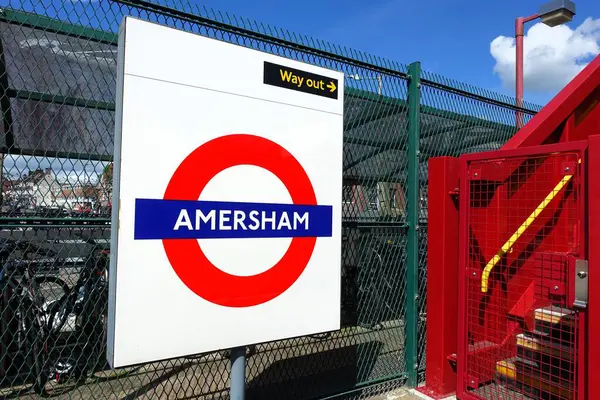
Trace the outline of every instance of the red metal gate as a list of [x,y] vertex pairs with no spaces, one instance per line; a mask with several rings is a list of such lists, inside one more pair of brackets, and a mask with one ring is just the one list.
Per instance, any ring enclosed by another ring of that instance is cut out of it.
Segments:
[[459,399],[558,399],[579,400],[584,398],[584,348],[585,320],[583,312],[587,303],[587,267],[585,243],[585,161],[586,141],[468,155],[462,157],[460,200],[460,247],[458,375],[457,390]]

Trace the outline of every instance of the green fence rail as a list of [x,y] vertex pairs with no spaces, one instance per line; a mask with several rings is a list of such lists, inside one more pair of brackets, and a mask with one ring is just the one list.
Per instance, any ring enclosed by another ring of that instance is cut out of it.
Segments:
[[[255,22],[206,9],[184,1],[101,0],[92,2],[30,1],[8,0],[0,11],[0,156],[2,185],[0,219],[0,398],[54,396],[65,398],[227,398],[229,363],[227,350],[116,370],[109,369],[105,362],[106,270],[110,245],[110,209],[115,101],[117,28],[125,14],[228,42],[341,71],[346,74],[344,106],[344,156],[341,331],[330,334],[264,343],[248,349],[247,375],[248,399],[274,399],[359,398],[406,385],[414,386],[423,381],[425,353],[427,254],[427,161],[431,157],[497,149],[515,133],[516,111],[522,112],[526,121],[540,109],[536,106],[514,107],[515,100],[422,71],[419,63],[404,65]],[[160,143],[156,154],[148,154],[149,165],[160,156]]]

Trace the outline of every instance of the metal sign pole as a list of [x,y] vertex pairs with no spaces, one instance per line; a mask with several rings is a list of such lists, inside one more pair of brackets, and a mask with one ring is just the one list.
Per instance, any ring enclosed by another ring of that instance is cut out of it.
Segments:
[[246,350],[245,347],[239,347],[231,349],[231,359],[230,392],[230,400],[244,400],[245,396],[245,363],[246,365],[245,354]]

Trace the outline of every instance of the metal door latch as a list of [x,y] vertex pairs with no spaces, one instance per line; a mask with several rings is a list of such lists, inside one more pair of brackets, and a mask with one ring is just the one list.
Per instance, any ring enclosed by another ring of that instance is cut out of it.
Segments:
[[575,263],[574,291],[574,300],[573,305],[574,307],[585,308],[588,302],[588,264],[587,260],[578,259]]

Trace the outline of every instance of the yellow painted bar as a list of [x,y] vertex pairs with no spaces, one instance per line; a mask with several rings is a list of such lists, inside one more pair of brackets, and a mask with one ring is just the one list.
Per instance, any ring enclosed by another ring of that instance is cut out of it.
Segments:
[[482,273],[481,282],[481,291],[485,293],[488,289],[488,281],[491,271],[500,260],[510,249],[519,238],[541,213],[568,182],[572,177],[572,175],[565,175],[554,188],[521,225],[517,230],[501,248],[497,254],[487,263]]

